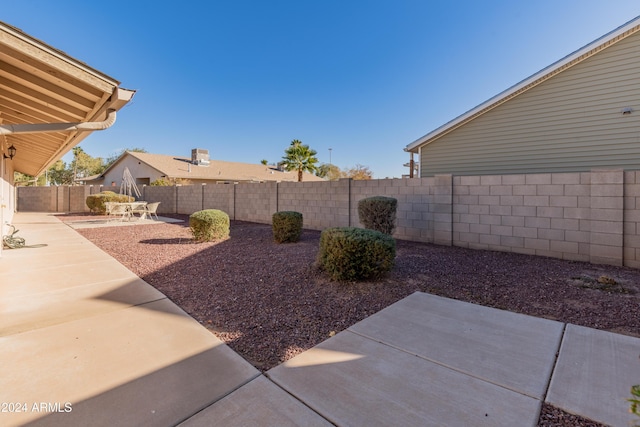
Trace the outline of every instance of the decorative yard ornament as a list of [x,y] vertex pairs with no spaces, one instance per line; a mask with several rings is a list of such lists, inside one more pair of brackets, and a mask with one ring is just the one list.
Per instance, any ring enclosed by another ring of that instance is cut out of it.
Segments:
[[126,166],[123,172],[123,175],[120,190],[120,194],[123,194],[132,197],[136,196],[137,198],[141,198],[141,194],[135,182],[135,180]]

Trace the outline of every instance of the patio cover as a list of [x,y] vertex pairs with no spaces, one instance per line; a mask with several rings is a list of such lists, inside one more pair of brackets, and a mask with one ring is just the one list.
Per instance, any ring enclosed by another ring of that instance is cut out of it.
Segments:
[[[119,88],[120,82],[98,71],[10,25],[0,22],[0,126],[32,124],[101,122],[107,120],[107,110],[120,110],[133,96],[135,91]],[[49,131],[42,133],[15,133],[0,136],[0,148],[5,155],[9,146],[15,146],[17,153],[13,160],[13,170],[37,177],[92,132],[72,130],[68,131]]]

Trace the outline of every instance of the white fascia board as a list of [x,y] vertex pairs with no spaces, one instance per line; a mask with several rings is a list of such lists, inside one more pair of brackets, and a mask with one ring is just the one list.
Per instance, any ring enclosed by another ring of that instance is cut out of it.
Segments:
[[29,44],[56,58],[84,71],[101,80],[106,82],[112,86],[117,86],[121,83],[113,78],[91,67],[85,63],[74,58],[62,51],[53,47],[34,37],[29,35],[18,28],[4,22],[0,21],[0,29],[25,43]]
[[448,130],[455,127],[483,110],[499,105],[504,100],[535,82],[539,80],[544,81],[546,76],[553,75],[562,68],[592,51],[599,51],[601,47],[632,29],[636,29],[640,24],[640,15],[625,24],[599,38],[559,60],[486,101],[434,130],[420,138],[407,145],[404,150],[416,152],[416,148],[433,139],[443,134]]

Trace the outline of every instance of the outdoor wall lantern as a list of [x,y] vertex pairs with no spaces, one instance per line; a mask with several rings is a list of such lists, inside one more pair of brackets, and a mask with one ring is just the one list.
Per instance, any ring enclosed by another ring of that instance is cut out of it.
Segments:
[[8,151],[9,155],[7,157],[7,155],[3,153],[3,157],[6,158],[8,158],[12,160],[15,155],[16,155],[16,151],[17,151],[14,145],[10,145],[12,146],[8,147]]

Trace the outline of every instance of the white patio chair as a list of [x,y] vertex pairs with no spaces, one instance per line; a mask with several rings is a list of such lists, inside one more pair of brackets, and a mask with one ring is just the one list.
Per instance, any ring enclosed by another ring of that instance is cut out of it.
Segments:
[[129,205],[131,206],[131,212],[133,217],[136,214],[138,214],[140,219],[141,220],[146,218],[147,213],[148,213],[146,209],[147,203],[145,202],[133,202]]
[[147,203],[146,208],[145,206],[146,211],[150,218],[153,216],[151,215],[155,216],[156,220],[158,220],[157,211],[160,202],[154,202],[152,203]]
[[113,203],[110,210],[111,214],[109,215],[114,216],[118,216],[120,217],[120,221],[124,221],[125,220],[129,221],[132,215],[131,211],[128,205],[127,204]]
[[112,214],[111,211],[114,204],[113,202],[105,202],[105,207],[107,218]]

